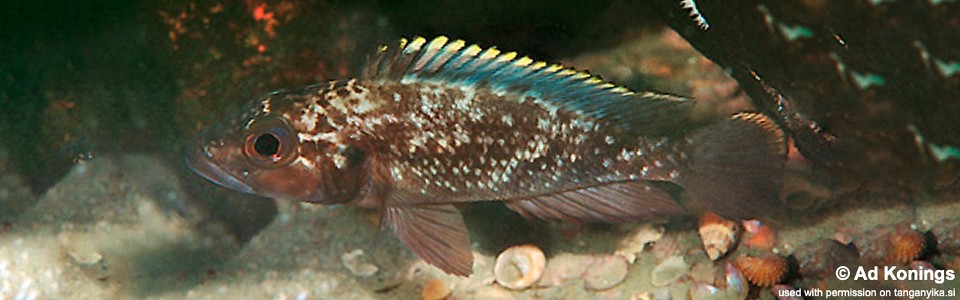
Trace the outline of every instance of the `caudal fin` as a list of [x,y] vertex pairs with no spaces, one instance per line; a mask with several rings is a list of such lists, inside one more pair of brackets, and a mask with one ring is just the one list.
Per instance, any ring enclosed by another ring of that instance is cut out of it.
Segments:
[[706,127],[692,136],[690,154],[690,161],[683,173],[680,183],[686,191],[690,199],[687,204],[691,209],[704,211],[711,210],[730,218],[751,218],[761,216],[776,208],[777,198],[780,189],[786,151],[783,133],[772,120],[759,113],[738,113],[727,119]]

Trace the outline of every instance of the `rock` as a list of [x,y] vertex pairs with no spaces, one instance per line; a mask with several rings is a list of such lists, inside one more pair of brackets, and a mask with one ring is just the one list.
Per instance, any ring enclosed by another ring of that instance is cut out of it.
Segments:
[[37,202],[37,198],[33,193],[26,180],[12,168],[11,162],[9,159],[9,152],[0,144],[0,222],[7,223],[15,219],[17,215],[27,210]]
[[423,300],[440,300],[445,298],[450,295],[451,291],[449,287],[440,279],[434,278],[435,279],[428,280],[421,291],[421,296]]
[[362,261],[365,252],[361,249],[357,249],[355,250],[341,255],[341,262],[354,276],[365,277],[375,274],[380,269],[375,265]]
[[597,291],[609,289],[621,283],[626,277],[628,270],[628,262],[624,257],[617,255],[610,255],[597,260],[589,267],[583,275],[584,287],[588,290]]
[[663,238],[664,228],[660,226],[655,226],[651,224],[644,224],[635,230],[633,234],[622,239],[615,253],[627,259],[628,262],[632,264],[636,261],[637,254],[641,252],[651,243],[653,243]]
[[652,284],[659,287],[666,286],[684,275],[689,267],[682,256],[673,256],[664,260],[653,269],[651,280]]
[[545,271],[537,285],[540,287],[558,286],[571,279],[577,278],[581,278],[588,268],[592,266],[597,259],[596,257],[588,255],[580,255],[565,253],[553,257],[549,260]]
[[0,285],[29,286],[24,295],[34,294],[39,298],[67,298],[82,290],[85,297],[100,298],[126,297],[139,298],[189,287],[200,283],[214,266],[226,260],[236,253],[237,245],[231,237],[213,222],[203,223],[204,214],[181,188],[178,176],[161,161],[153,157],[140,155],[129,155],[117,157],[101,156],[78,164],[59,182],[47,191],[34,206],[18,217],[10,232],[0,239],[0,263],[17,269],[13,276],[0,276]]

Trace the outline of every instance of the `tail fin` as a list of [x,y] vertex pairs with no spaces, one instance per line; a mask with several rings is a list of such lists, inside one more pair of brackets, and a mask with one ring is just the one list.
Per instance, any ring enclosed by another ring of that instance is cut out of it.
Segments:
[[764,215],[776,207],[777,196],[781,187],[781,179],[785,160],[786,150],[783,133],[772,120],[759,113],[738,113],[727,119],[711,125],[694,134],[691,141],[690,160],[679,182],[684,188],[690,198],[687,204],[690,209],[703,211],[712,210],[729,218],[750,218]]

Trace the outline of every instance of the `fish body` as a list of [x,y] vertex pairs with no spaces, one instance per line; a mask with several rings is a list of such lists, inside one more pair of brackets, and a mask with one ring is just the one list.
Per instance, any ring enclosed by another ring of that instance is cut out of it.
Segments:
[[[250,110],[202,134],[197,147],[187,158],[194,171],[216,183],[247,193],[326,204],[345,203],[381,208],[383,224],[422,259],[452,274],[467,275],[472,272],[472,254],[463,220],[453,204],[497,199],[526,217],[577,222],[623,222],[661,218],[701,210],[714,210],[731,217],[749,217],[764,213],[778,188],[784,153],[782,135],[771,121],[759,114],[743,113],[702,128],[694,128],[685,116],[693,102],[680,97],[649,92],[638,93],[610,84],[588,74],[498,51],[440,37],[430,41],[418,38],[378,50],[361,77],[271,93],[253,101]],[[683,187],[690,201],[681,201],[667,186]]]

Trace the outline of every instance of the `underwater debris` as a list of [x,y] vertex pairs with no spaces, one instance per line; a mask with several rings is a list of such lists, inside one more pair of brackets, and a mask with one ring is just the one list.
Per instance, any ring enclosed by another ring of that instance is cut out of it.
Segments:
[[800,246],[792,255],[797,261],[799,267],[798,272],[802,278],[816,279],[833,278],[837,267],[844,266],[851,266],[859,263],[859,258],[858,254],[852,247],[840,243],[832,239],[820,239]]
[[587,290],[596,291],[606,290],[618,285],[625,279],[628,272],[628,265],[627,261],[624,257],[617,255],[611,255],[596,260],[586,271],[583,275],[584,286]]
[[955,218],[953,219],[945,220],[932,227],[930,231],[935,238],[937,250],[942,253],[956,255],[960,254],[960,219]]
[[712,260],[716,260],[727,253],[736,246],[739,228],[736,222],[726,219],[712,212],[707,212],[701,217],[700,224],[698,231],[700,235],[704,248],[708,256]]
[[767,250],[773,250],[779,240],[777,233],[769,224],[765,224],[758,220],[745,220],[741,222],[744,229],[743,245],[752,248]]
[[687,271],[689,267],[682,256],[673,256],[664,260],[653,269],[651,275],[651,283],[655,286],[662,287],[670,284],[684,275]]
[[781,281],[788,269],[788,265],[786,259],[780,256],[770,253],[765,254],[752,255],[743,255],[739,256],[734,260],[734,264],[749,282],[759,287],[768,287]]
[[896,226],[881,226],[865,232],[853,241],[859,252],[862,262],[872,265],[887,265],[898,264],[903,265],[920,256],[925,249],[926,243],[924,235],[905,224],[901,224]]
[[509,289],[517,290],[528,288],[540,279],[546,266],[546,261],[544,253],[537,247],[533,245],[528,244],[524,245],[514,246],[505,250],[497,257],[494,272],[495,279],[497,283]]
[[560,285],[570,279],[581,278],[586,271],[593,265],[597,258],[590,255],[578,255],[566,253],[562,253],[550,259],[545,270],[537,284],[540,287],[547,287]]
[[663,236],[664,230],[663,226],[654,226],[650,224],[645,224],[636,229],[634,233],[620,240],[618,249],[617,249],[614,254],[622,256],[631,264],[635,262],[637,258],[637,254],[646,249],[648,245],[657,241]]
[[434,278],[427,281],[424,285],[421,291],[421,296],[423,300],[438,300],[445,299],[451,294],[451,290],[442,280],[437,278]]
[[726,284],[726,289],[736,295],[736,299],[745,299],[749,290],[748,282],[746,281],[741,271],[736,267],[734,263],[728,262],[724,266],[724,280]]
[[362,261],[365,254],[362,249],[357,249],[341,255],[341,261],[344,267],[348,269],[351,274],[358,277],[365,277],[373,275],[379,271],[379,267],[373,264]]

